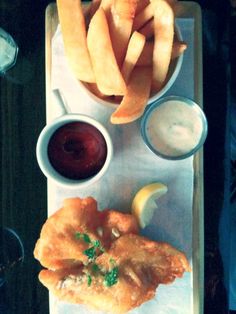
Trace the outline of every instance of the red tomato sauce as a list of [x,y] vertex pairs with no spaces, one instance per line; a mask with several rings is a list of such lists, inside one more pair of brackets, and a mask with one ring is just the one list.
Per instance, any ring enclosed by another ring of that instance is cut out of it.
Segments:
[[96,127],[84,122],[72,122],[67,124],[66,124],[55,131],[50,140],[48,146],[48,156],[51,163],[55,170],[63,176],[70,179],[86,179],[95,175],[100,171],[106,161],[107,153],[107,146],[103,135]]

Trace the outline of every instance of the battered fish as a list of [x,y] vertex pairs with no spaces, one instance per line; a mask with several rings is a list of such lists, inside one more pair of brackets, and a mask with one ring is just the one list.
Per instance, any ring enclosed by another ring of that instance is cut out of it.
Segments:
[[122,236],[113,243],[109,250],[97,257],[97,259],[86,267],[82,266],[76,269],[70,269],[55,271],[45,270],[41,271],[39,278],[42,283],[55,295],[60,299],[67,302],[78,303],[84,304],[91,308],[110,313],[124,313],[132,309],[153,298],[159,284],[167,284],[172,282],[178,277],[182,277],[183,273],[191,270],[185,255],[166,243],[159,243],[134,234],[127,234]]
[[54,270],[63,268],[74,267],[82,263],[86,264],[89,258],[84,253],[91,245],[90,240],[94,243],[99,243],[101,248],[108,249],[113,241],[122,235],[128,233],[138,233],[139,229],[136,219],[131,214],[125,214],[111,210],[107,210],[99,212],[97,208],[97,202],[91,197],[83,199],[77,198],[64,199],[63,207],[50,217],[46,221],[42,228],[40,237],[35,246],[34,255],[44,267]]

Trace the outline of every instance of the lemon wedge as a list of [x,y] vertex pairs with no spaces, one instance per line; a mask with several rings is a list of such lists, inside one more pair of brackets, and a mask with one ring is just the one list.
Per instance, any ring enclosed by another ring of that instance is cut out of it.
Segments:
[[145,228],[150,222],[153,216],[154,212],[154,211],[157,207],[155,200],[156,200],[166,193],[168,189],[167,186],[161,183],[154,183],[147,185],[140,189],[136,194],[133,200],[131,207],[132,214],[136,217],[138,221],[141,228]]

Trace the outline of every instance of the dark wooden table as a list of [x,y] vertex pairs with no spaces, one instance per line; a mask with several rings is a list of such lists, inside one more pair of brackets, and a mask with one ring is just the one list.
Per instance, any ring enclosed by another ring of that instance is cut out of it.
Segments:
[[[25,252],[25,258],[23,264],[12,274],[7,282],[0,290],[0,301],[5,304],[8,310],[4,312],[0,306],[0,313],[16,313],[23,314],[48,313],[48,294],[45,288],[39,283],[37,276],[41,267],[33,257],[33,249],[43,223],[47,215],[46,179],[39,170],[35,156],[35,147],[38,136],[45,123],[45,35],[44,21],[46,5],[51,1],[43,0],[0,0],[0,26],[10,33],[19,45],[19,55],[16,66],[4,77],[0,78],[0,102],[1,106],[0,123],[0,134],[1,148],[0,152],[1,170],[0,178],[1,182],[1,225],[9,227],[15,230],[23,241]],[[226,91],[227,73],[224,58],[222,52],[227,16],[227,6],[226,1],[198,1],[203,6],[204,31],[204,104],[209,124],[209,134],[205,147],[205,279],[205,313],[227,313],[227,304],[222,279],[223,275],[221,260],[218,248],[218,226],[223,200],[225,165],[225,139],[227,104],[227,95]],[[222,79],[212,79],[218,77]]]
[[19,47],[19,55],[16,66],[9,73],[10,78],[4,77],[0,79],[1,125],[0,131],[1,151],[1,224],[15,230],[23,241],[25,252],[25,258],[22,266],[15,271],[7,283],[5,289],[1,294],[2,298],[5,292],[8,313],[19,313],[23,314],[38,313],[48,313],[48,293],[39,282],[37,278],[40,267],[33,257],[33,249],[41,227],[47,215],[46,180],[39,170],[35,156],[35,149],[37,138],[45,122],[45,85],[44,22],[45,8],[50,1],[42,0],[38,1],[6,0],[0,0],[0,26],[12,35]]

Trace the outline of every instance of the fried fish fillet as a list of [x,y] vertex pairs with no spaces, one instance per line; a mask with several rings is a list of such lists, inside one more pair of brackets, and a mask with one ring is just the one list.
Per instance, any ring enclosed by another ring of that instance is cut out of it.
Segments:
[[50,217],[46,221],[42,228],[39,240],[37,241],[34,252],[35,259],[38,259],[43,266],[53,270],[75,266],[82,263],[86,263],[88,258],[83,252],[90,246],[83,238],[79,239],[75,234],[84,234],[94,241],[99,240],[101,244],[105,249],[109,248],[113,240],[126,233],[138,233],[139,230],[137,220],[131,215],[109,210],[99,212],[97,208],[97,202],[91,197],[83,199],[77,198],[64,199],[63,207]]
[[114,260],[124,274],[127,274],[133,282],[134,286],[145,286],[145,284],[156,286],[160,284],[167,284],[173,282],[176,278],[181,277],[185,271],[191,271],[191,268],[185,255],[169,244],[164,242],[157,242],[136,234],[127,234],[114,241],[109,251],[98,257],[97,262],[103,269],[109,267],[109,259]]
[[[176,278],[181,277],[185,271],[190,271],[190,267],[185,255],[168,244],[156,242],[134,234],[127,234],[114,241],[110,249],[101,255],[96,260],[96,270],[93,269],[94,264],[88,267],[82,266],[76,269],[67,269],[55,271],[47,270],[42,270],[39,276],[40,281],[55,295],[60,299],[64,301],[73,303],[84,304],[89,307],[110,313],[124,313],[138,306],[154,297],[157,288],[159,284],[167,284],[173,282]],[[113,281],[107,284],[106,279],[107,273],[109,278]]]

